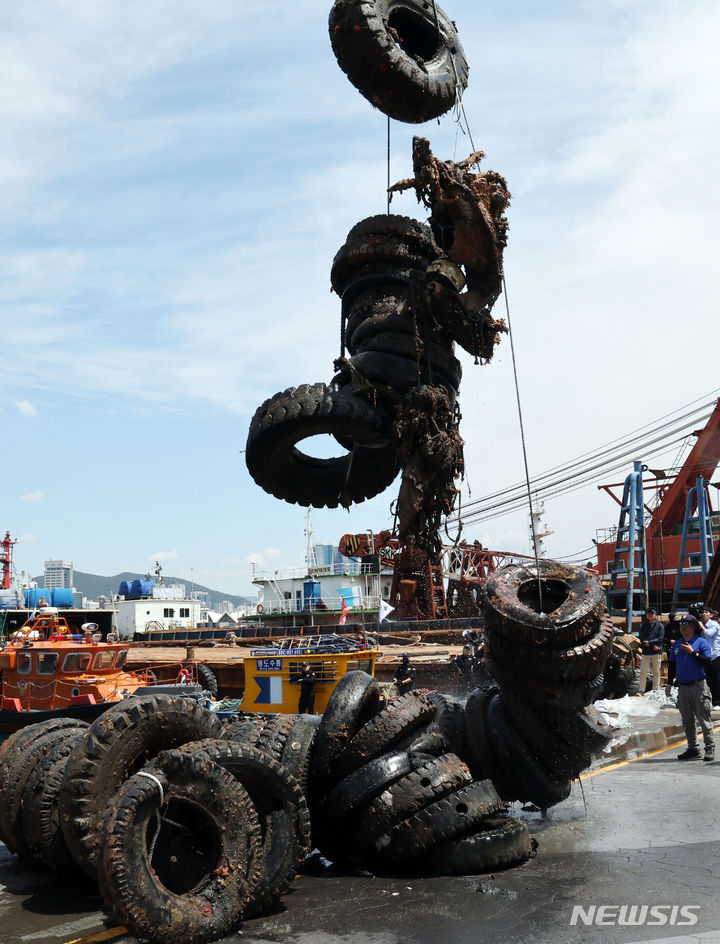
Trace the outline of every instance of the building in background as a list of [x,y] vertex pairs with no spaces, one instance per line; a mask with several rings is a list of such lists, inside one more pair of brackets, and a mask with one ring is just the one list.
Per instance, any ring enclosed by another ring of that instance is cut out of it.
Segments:
[[60,588],[73,588],[73,564],[71,561],[57,560],[47,560],[44,564],[44,585],[47,589]]

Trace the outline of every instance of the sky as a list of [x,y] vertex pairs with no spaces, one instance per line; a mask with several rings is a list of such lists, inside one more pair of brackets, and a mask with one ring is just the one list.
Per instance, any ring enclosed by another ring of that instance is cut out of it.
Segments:
[[[242,456],[250,420],[262,400],[287,387],[330,380],[339,350],[340,302],[328,289],[331,260],[356,221],[385,210],[387,122],[351,85],[334,60],[327,32],[328,2],[268,0],[36,0],[0,11],[0,426],[5,448],[0,473],[0,530],[16,537],[16,570],[38,575],[49,557],[72,560],[76,569],[99,574],[150,570],[157,559],[167,572],[231,593],[253,593],[251,571],[302,565],[306,509],[279,501],[253,484]],[[505,267],[530,475],[538,474],[673,411],[717,387],[717,252],[720,59],[713,38],[720,34],[720,5],[702,0],[507,0],[447,0],[471,69],[464,105],[473,144],[488,155],[483,166],[503,173],[513,194]],[[523,465],[510,347],[505,337],[490,365],[477,366],[464,354],[460,399],[467,471],[463,502],[522,479]],[[616,505],[593,485],[546,503],[547,552],[558,557],[584,553],[599,529],[617,522]],[[419,126],[391,122],[391,178],[410,177],[412,134],[423,134],[439,157],[463,159],[472,149],[469,136],[449,115]],[[389,528],[397,486],[351,510],[313,510],[313,537],[320,543],[337,543],[342,533]],[[529,552],[528,515],[522,512],[470,526],[462,536],[506,551]],[[393,201],[392,211],[422,219],[427,216],[410,192]]]

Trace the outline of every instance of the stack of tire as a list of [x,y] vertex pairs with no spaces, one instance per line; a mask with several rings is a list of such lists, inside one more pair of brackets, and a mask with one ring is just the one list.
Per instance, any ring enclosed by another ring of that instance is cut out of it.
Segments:
[[460,755],[464,750],[464,723],[462,706],[447,697],[418,692],[405,693],[381,711],[377,681],[362,672],[350,672],[339,681],[319,724],[313,748],[309,793],[311,800],[313,844],[329,859],[379,871],[434,875],[493,871],[521,863],[532,854],[534,844],[524,823],[507,818],[505,805],[489,780],[474,781]]
[[80,870],[97,883],[109,909],[140,938],[160,943],[210,941],[230,931],[241,918],[268,910],[284,895],[310,849],[310,817],[303,790],[290,769],[300,770],[291,748],[285,765],[257,747],[227,741],[225,728],[215,715],[190,698],[150,693],[116,704],[90,726],[66,718],[30,726],[12,735],[0,748],[0,838],[25,861],[64,873]]
[[503,799],[529,801],[544,809],[568,797],[572,780],[590,764],[593,753],[606,742],[610,732],[597,713],[586,707],[602,693],[604,667],[613,645],[613,627],[607,616],[600,582],[585,570],[541,559],[536,566],[509,565],[490,575],[485,586],[486,650],[488,669],[494,681],[471,694],[466,705],[467,759],[474,776],[490,776]]

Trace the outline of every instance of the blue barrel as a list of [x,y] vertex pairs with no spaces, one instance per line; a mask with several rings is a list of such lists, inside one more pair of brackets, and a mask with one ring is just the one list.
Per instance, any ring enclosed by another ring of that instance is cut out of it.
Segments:
[[36,608],[44,598],[44,600],[47,605],[51,605],[51,591],[47,589],[37,587],[39,588],[25,588],[24,593],[25,605],[29,608]]
[[132,581],[130,589],[130,597],[134,599],[142,597],[150,596],[155,585],[155,581],[152,579],[137,579]]
[[72,608],[74,605],[74,597],[72,588],[53,588],[51,592],[52,594],[52,606],[60,608]]

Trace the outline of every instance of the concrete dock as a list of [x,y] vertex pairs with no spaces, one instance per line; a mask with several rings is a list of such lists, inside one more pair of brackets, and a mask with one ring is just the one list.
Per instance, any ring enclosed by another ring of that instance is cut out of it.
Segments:
[[[478,944],[486,941],[507,944],[559,944],[563,942],[720,944],[720,762],[676,761],[683,744],[677,710],[665,708],[656,719],[638,722],[626,744],[600,759],[573,788],[570,798],[543,817],[514,803],[511,814],[525,818],[539,843],[537,856],[521,867],[492,875],[425,879],[376,876],[337,870],[316,856],[274,914],[246,922],[224,941],[249,944]],[[3,944],[95,944],[104,941],[131,944],[137,941],[105,913],[96,891],[82,882],[60,883],[53,877],[25,869],[0,844],[0,909]]]

